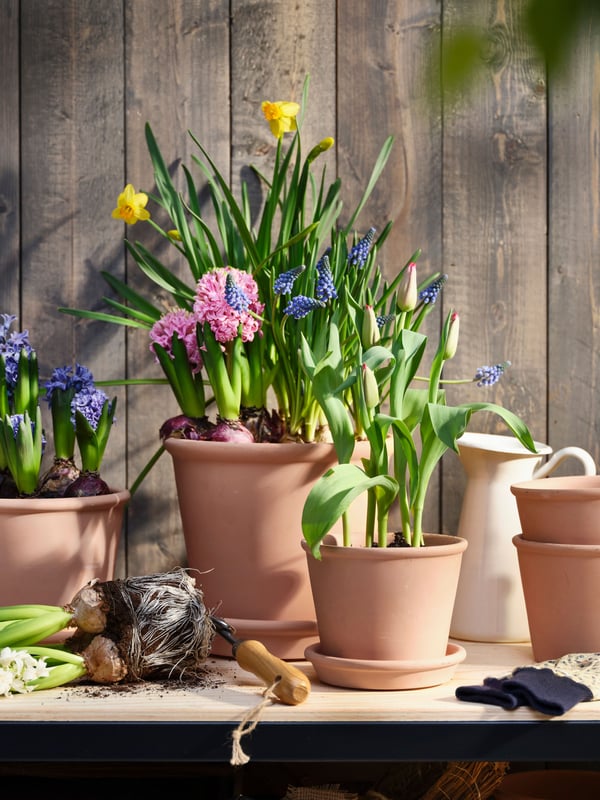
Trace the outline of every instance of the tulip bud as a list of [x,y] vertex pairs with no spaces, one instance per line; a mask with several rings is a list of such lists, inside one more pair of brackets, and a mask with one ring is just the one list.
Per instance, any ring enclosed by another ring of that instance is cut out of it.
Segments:
[[364,396],[367,408],[370,410],[376,407],[380,402],[379,389],[374,371],[364,363],[362,365],[362,379]]
[[373,307],[370,305],[366,305],[364,310],[361,337],[361,341],[363,348],[367,349],[380,341],[380,331],[376,316]]
[[457,312],[452,312],[450,319],[450,323],[444,351],[443,358],[445,360],[451,359],[456,353],[458,344],[459,328],[459,316]]
[[397,305],[400,311],[405,312],[413,310],[416,307],[418,299],[418,292],[416,268],[416,264],[412,262],[407,265],[398,289],[397,298]]

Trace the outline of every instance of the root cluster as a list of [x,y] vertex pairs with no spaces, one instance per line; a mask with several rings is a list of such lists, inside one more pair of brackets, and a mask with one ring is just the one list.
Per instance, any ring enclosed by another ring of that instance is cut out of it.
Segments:
[[85,660],[89,678],[98,683],[109,683],[181,676],[185,673],[198,673],[209,654],[214,631],[210,616],[205,607],[201,590],[196,587],[195,581],[182,567],[169,572],[104,582],[92,581],[80,590],[67,607],[73,614],[76,631],[68,643],[69,649],[82,655]]

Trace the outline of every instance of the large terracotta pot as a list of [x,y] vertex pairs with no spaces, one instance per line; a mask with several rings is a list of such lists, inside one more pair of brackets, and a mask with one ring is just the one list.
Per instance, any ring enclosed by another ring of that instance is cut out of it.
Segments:
[[318,622],[319,644],[306,649],[306,656],[314,665],[318,676],[327,683],[348,687],[374,689],[401,689],[435,685],[446,681],[466,654],[462,647],[448,644],[450,623],[463,553],[467,546],[466,540],[455,536],[426,534],[424,548],[382,548],[346,547],[326,543],[321,546],[322,560],[315,559],[305,542],[301,543],[306,554]]
[[[316,621],[305,558],[297,543],[303,507],[311,486],[325,471],[336,463],[335,449],[329,444],[246,444],[166,439],[165,446],[173,460],[178,497],[189,567],[198,570],[197,581],[204,591],[206,605],[235,626],[239,638],[259,638],[277,657],[289,659],[302,659],[305,647],[317,639]],[[213,644],[213,654],[231,657],[231,646],[217,640]],[[362,524],[365,516],[359,512],[356,519]],[[363,444],[358,443],[357,458],[361,455]]]
[[24,499],[0,499],[0,605],[31,603],[62,605],[70,601],[78,590],[92,579],[109,580],[113,578],[116,554],[122,524],[124,508],[130,496],[127,490],[102,496],[82,498]]
[[532,541],[576,544],[583,545],[600,544],[600,475],[579,475],[547,478],[542,481],[528,481],[511,485],[511,491],[515,495],[524,538]]
[[539,661],[557,658],[569,653],[600,651],[600,615],[598,611],[598,604],[600,581],[600,545],[577,545],[530,541],[521,534],[512,538],[517,552],[526,606],[534,660]]
[[467,477],[457,535],[468,540],[469,545],[463,559],[451,627],[451,635],[459,639],[494,642],[525,641],[530,638],[518,564],[511,538],[521,531],[517,505],[510,489],[512,483],[529,481],[528,485],[542,491],[549,482],[546,477],[567,459],[579,462],[579,469],[594,476],[597,468],[590,454],[578,447],[564,447],[543,463],[543,458],[552,454],[552,448],[545,444],[536,442],[537,453],[530,452],[514,436],[468,432],[458,439],[459,458]]

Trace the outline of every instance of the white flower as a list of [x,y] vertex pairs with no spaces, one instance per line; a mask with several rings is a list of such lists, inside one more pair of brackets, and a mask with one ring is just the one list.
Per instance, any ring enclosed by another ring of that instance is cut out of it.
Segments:
[[10,665],[14,658],[14,651],[9,647],[4,647],[0,652],[0,667],[6,667]]
[[28,683],[40,677],[47,677],[50,673],[43,658],[37,659],[25,650],[13,650],[6,646],[0,652],[0,696],[7,696],[12,692],[22,693],[32,691],[33,687]]
[[10,694],[10,690],[12,683],[13,678],[13,674],[8,670],[0,667],[0,696],[7,696]]

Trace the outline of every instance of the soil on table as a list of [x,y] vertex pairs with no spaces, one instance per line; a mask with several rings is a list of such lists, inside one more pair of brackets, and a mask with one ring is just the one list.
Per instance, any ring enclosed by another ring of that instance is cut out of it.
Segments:
[[61,687],[64,693],[60,698],[67,699],[67,695],[103,698],[113,696],[117,693],[122,694],[133,694],[140,693],[161,696],[178,693],[182,690],[194,692],[198,691],[215,689],[225,685],[226,681],[219,670],[217,662],[208,662],[205,668],[171,678],[161,678],[149,680],[130,681],[108,684],[98,684],[84,679]]

